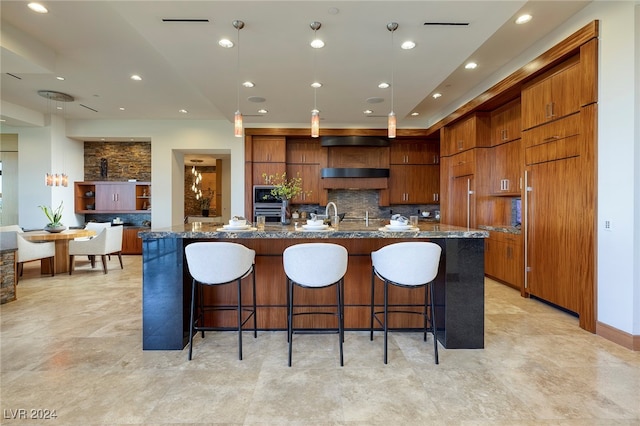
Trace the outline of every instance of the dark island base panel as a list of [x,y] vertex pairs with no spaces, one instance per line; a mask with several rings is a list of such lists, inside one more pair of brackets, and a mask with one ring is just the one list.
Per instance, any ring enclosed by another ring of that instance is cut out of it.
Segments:
[[[439,342],[447,349],[479,349],[484,347],[484,238],[424,238],[440,245],[444,249],[439,272],[435,282],[436,310]],[[182,350],[188,341],[191,278],[188,274],[183,254],[185,245],[202,239],[165,238],[143,239],[143,350]],[[256,269],[257,281],[258,327],[263,330],[286,330],[286,305],[285,278],[282,266],[282,252],[286,246],[314,240],[234,239],[230,240],[245,245],[257,251]],[[345,281],[345,327],[349,330],[369,330],[371,251],[388,244],[407,240],[399,239],[322,240],[342,244],[349,250],[349,267]],[[424,291],[390,288],[390,301],[398,303],[423,303]],[[223,303],[227,301],[235,303],[233,288],[222,286],[210,289],[205,295],[206,302]],[[334,303],[334,293],[311,292],[308,301],[304,292],[296,292],[296,302]],[[420,328],[420,317],[395,314],[390,322],[390,327]],[[233,326],[236,314],[231,313],[226,317],[209,317],[206,322],[220,326]],[[378,281],[376,292],[376,303],[382,304],[382,285]],[[309,327],[335,327],[333,323],[324,324],[316,322]],[[245,280],[244,294],[249,296],[249,280]]]

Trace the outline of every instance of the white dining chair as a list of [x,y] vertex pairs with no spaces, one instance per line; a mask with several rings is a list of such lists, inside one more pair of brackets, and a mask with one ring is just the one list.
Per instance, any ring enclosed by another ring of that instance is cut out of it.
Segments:
[[24,239],[21,234],[25,231],[18,225],[10,225],[0,227],[0,232],[16,232],[17,246],[17,261],[18,273],[16,279],[16,284],[23,273],[23,264],[27,262],[45,259],[48,259],[51,276],[55,275],[54,265],[55,249],[55,242],[34,242]]
[[121,269],[123,269],[123,266],[121,254],[123,237],[123,226],[110,226],[104,228],[94,237],[88,240],[75,240],[69,241],[69,275],[73,274],[75,267],[75,256],[84,255],[89,256],[92,268],[95,268],[95,257],[100,255],[102,262],[103,270],[104,274],[108,273],[107,260],[107,256],[114,254],[118,256]]

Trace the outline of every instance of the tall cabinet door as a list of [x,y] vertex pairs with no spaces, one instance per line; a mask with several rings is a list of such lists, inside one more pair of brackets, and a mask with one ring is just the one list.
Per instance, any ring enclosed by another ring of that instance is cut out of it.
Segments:
[[526,176],[528,189],[525,200],[526,206],[526,285],[530,294],[566,308],[574,312],[580,312],[581,284],[591,279],[590,274],[591,256],[593,252],[593,234],[592,227],[585,215],[590,198],[582,175],[578,171],[583,168],[580,156],[563,160],[547,162],[529,166]]
[[451,199],[449,204],[451,207],[449,214],[449,219],[448,224],[465,227],[476,227],[475,196],[475,184],[474,175],[467,175],[453,178],[450,183],[450,189]]

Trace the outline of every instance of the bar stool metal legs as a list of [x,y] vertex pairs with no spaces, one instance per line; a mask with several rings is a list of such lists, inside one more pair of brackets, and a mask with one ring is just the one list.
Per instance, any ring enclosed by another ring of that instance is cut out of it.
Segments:
[[[253,329],[254,339],[257,335],[256,298],[256,287],[254,267],[255,252],[239,244],[223,242],[201,242],[190,244],[184,249],[192,281],[188,360],[192,360],[193,338],[194,333],[201,331],[203,339],[206,331],[229,329],[224,327],[207,326],[203,324],[206,312],[217,311],[228,311],[233,310],[237,312],[238,353],[239,361],[243,358],[242,337],[242,328],[253,317]],[[204,306],[203,286],[216,286],[236,283],[237,287],[237,304],[233,306]],[[242,294],[242,280],[252,274],[252,288],[253,298],[251,307],[243,307]],[[196,317],[196,299],[198,299],[198,312]],[[243,313],[248,313],[245,318]]]
[[[371,299],[370,340],[373,340],[374,320],[383,327],[384,336],[383,340],[384,364],[388,363],[388,349],[389,313],[420,314],[423,318],[423,337],[426,342],[428,329],[432,331],[434,342],[434,355],[435,363],[439,364],[433,281],[437,275],[441,253],[441,249],[437,244],[424,242],[408,242],[391,244],[372,253]],[[389,284],[397,287],[414,288],[424,287],[424,298],[423,311],[419,312],[389,304]],[[384,298],[382,311],[376,311],[375,294],[375,277],[383,281],[383,290]],[[383,314],[383,321],[380,321],[379,314]]]
[[[294,326],[294,317],[304,315],[335,315],[337,319],[337,330],[304,330],[304,332],[337,332],[339,339],[340,365],[344,365],[343,351],[344,333],[344,276],[346,272],[348,257],[347,249],[339,245],[330,243],[306,243],[288,247],[283,254],[283,260],[287,281],[287,329],[288,351],[288,366],[292,366],[292,349],[294,332],[303,332],[303,330],[296,330]],[[296,286],[309,289],[336,286],[336,312],[330,312],[318,310],[321,306],[304,306],[312,310],[295,312],[294,290]]]

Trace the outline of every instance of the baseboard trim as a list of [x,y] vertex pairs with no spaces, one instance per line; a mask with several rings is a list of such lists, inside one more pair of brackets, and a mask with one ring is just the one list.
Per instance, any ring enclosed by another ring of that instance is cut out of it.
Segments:
[[606,324],[597,321],[596,328],[596,334],[604,338],[633,351],[640,351],[640,335],[633,335]]

